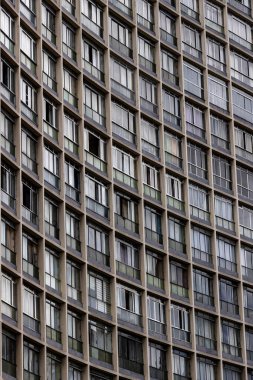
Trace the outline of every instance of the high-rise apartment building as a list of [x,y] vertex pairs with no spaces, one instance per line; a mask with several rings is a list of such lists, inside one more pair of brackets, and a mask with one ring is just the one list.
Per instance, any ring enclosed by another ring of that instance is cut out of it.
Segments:
[[253,33],[253,0],[248,0],[0,0],[1,82],[1,288],[1,320],[0,377],[7,380],[142,380],[253,380]]

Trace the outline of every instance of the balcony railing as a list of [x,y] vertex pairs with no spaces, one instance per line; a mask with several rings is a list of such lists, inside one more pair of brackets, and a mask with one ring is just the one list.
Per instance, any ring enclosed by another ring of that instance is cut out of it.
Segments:
[[133,372],[140,373],[138,374],[143,374],[143,363],[142,363],[128,359],[121,357],[119,357],[119,367],[130,371]]
[[152,243],[153,242],[158,243],[156,244],[162,245],[163,243],[163,235],[159,232],[152,230],[146,227],[145,228],[145,236],[146,240]]
[[142,97],[140,97],[140,102],[141,108],[142,108],[146,111],[150,112],[154,114],[158,114],[158,108],[157,104],[154,103]]
[[13,363],[4,359],[3,357],[2,359],[2,372],[5,374],[9,375],[13,378],[16,379],[16,364]]
[[146,69],[146,70],[151,71],[155,73],[156,71],[156,64],[152,61],[146,58],[139,54],[139,62],[140,66],[141,66]]
[[142,326],[142,317],[140,314],[136,314],[136,313],[129,310],[123,309],[119,307],[117,307],[117,316],[119,320],[132,324],[138,326]]
[[186,253],[186,247],[185,243],[169,238],[169,249],[176,252],[181,253]]
[[202,58],[202,51],[195,47],[190,45],[185,42],[181,43],[183,44],[183,52],[184,52],[198,59],[199,60],[203,59]]
[[33,277],[38,279],[39,277],[39,268],[37,266],[23,258],[23,272],[27,273],[28,274]]
[[103,38],[103,29],[101,25],[99,25],[91,20],[90,18],[83,14],[81,15],[82,19],[82,22],[84,26],[88,28],[91,32],[95,34],[101,38]]
[[82,341],[74,338],[70,336],[68,336],[68,348],[78,352],[81,353],[83,353],[83,345]]
[[6,137],[2,134],[1,135],[1,147],[3,148],[9,153],[13,156],[15,156],[15,146],[12,141],[11,141]]
[[104,115],[100,113],[95,110],[84,104],[84,116],[87,117],[103,127],[105,127],[105,119]]
[[113,171],[113,175],[114,179],[118,180],[118,181],[122,182],[128,186],[136,189],[137,187],[137,180],[134,178],[123,172],[119,170],[114,168]]
[[204,305],[213,306],[214,306],[214,297],[208,294],[206,294],[196,291],[194,291],[194,297],[195,301]]
[[64,101],[68,102],[71,105],[76,108],[78,108],[78,98],[74,95],[65,89],[63,89],[63,93]]
[[177,128],[177,129],[181,129],[181,117],[177,115],[173,114],[169,112],[164,109],[163,112],[163,119],[165,124],[168,124],[173,126]]
[[118,82],[113,79],[111,79],[111,89],[124,97],[132,101],[136,100],[135,99],[135,95],[134,91],[125,86]]
[[132,9],[127,6],[122,2],[118,0],[109,0],[110,3],[116,7],[121,11],[131,17],[132,17]]
[[161,322],[150,319],[148,319],[148,330],[151,332],[156,333],[154,334],[165,335],[166,333],[166,327],[165,323],[161,323]]
[[228,0],[228,4],[229,4],[236,8],[243,13],[244,13],[250,16],[251,14],[251,8],[243,4],[243,1],[237,0]]
[[29,107],[24,103],[21,100],[21,110],[22,114],[26,116],[28,118],[35,124],[37,124],[37,113]]
[[3,96],[11,103],[15,106],[16,97],[14,92],[4,84],[2,82],[1,84],[1,92],[2,96]]
[[245,318],[251,319],[252,321],[253,315],[253,308],[248,308],[244,307],[244,310]]
[[190,8],[184,4],[181,3],[181,12],[186,15],[192,18],[197,21],[199,21],[199,13],[191,8]]
[[239,71],[234,69],[235,68],[231,68],[231,74],[232,78],[234,78],[243,83],[247,84],[249,86],[253,87],[253,78],[252,78],[247,75],[246,75]]
[[146,195],[156,200],[157,201],[161,201],[161,191],[152,187],[148,185],[145,184],[143,185],[144,195]]
[[195,206],[190,205],[190,212],[191,216],[209,223],[210,221],[210,212],[207,211]]
[[[168,378],[168,371],[167,373],[166,369],[161,369],[149,366],[150,374],[150,378],[153,380],[167,380]],[[161,368],[163,367],[161,364]]]
[[238,305],[234,303],[230,302],[220,299],[220,304],[221,312],[229,313],[230,314],[239,315],[239,305]]
[[71,14],[74,16],[75,16],[75,10],[76,8],[74,4],[71,4],[73,3],[67,0],[63,0],[62,3],[62,5],[64,8],[65,9]]
[[45,222],[45,233],[50,236],[56,239],[59,239],[59,228],[57,226],[50,223],[46,221]]
[[73,287],[71,285],[67,284],[67,293],[68,297],[77,301],[81,302],[81,290]]
[[211,263],[212,261],[212,256],[210,252],[203,251],[197,248],[193,247],[192,248],[192,255],[195,259],[200,260],[207,263]]
[[36,72],[36,62],[34,61],[28,56],[24,53],[23,53],[21,49],[20,59],[22,64],[24,64],[31,72],[31,73],[35,74]]
[[153,144],[152,142],[142,139],[142,151],[146,152],[157,158],[159,158],[159,150],[160,152],[159,145],[158,147],[155,143]]
[[109,302],[103,301],[89,295],[89,307],[98,311],[105,314],[109,315],[111,312],[111,306]]
[[15,44],[12,38],[11,38],[7,35],[1,30],[0,33],[0,40],[3,45],[10,51],[10,53],[14,54],[14,48]]
[[202,179],[207,179],[207,169],[205,168],[199,167],[194,164],[193,164],[188,161],[188,166],[189,174],[193,174],[191,175],[198,177]]
[[127,57],[132,58],[133,58],[133,50],[129,47],[122,43],[118,40],[111,36],[109,36],[110,40],[110,47],[115,50],[119,53]]
[[232,272],[235,273],[237,272],[237,266],[236,262],[234,262],[218,256],[218,264],[219,268],[222,268]]
[[146,273],[147,283],[147,285],[152,285],[150,286],[156,287],[162,289],[164,289],[164,279],[162,279],[149,273]]
[[102,264],[106,266],[109,266],[110,264],[110,259],[109,252],[107,253],[102,252],[95,249],[89,246],[87,246],[87,248],[88,258],[89,258],[93,261],[95,261]]
[[43,72],[43,83],[54,91],[56,92],[57,90],[57,84],[56,80],[48,75],[47,73]]
[[56,329],[49,326],[46,326],[46,335],[48,339],[55,341],[59,343],[61,343],[61,331],[57,330]]
[[36,16],[34,12],[30,9],[21,1],[20,2],[20,11],[32,24],[36,25]]
[[213,134],[211,136],[212,141],[212,145],[216,147],[219,147],[226,150],[230,150],[230,142],[226,139],[220,137]]
[[104,82],[104,72],[100,69],[92,64],[88,61],[84,59],[83,60],[83,67],[85,71],[86,71],[92,76],[100,81]]
[[57,291],[60,291],[61,285],[60,287],[61,282],[60,279],[55,277],[57,275],[53,275],[49,273],[45,272],[45,281],[46,285]]
[[216,341],[214,339],[208,338],[207,337],[196,334],[196,342],[197,346],[202,347],[208,350],[216,350]]
[[22,151],[21,155],[22,153],[22,164],[34,173],[37,173],[37,165],[36,161],[31,158],[24,153]]
[[212,66],[213,67],[217,70],[224,72],[226,72],[226,66],[225,62],[221,62],[221,61],[216,59],[213,57],[207,55],[207,61],[208,65]]
[[96,347],[90,346],[90,357],[100,361],[106,362],[107,363],[112,364],[112,353],[98,348]]
[[64,145],[66,149],[67,149],[73,153],[78,156],[78,153],[79,145],[75,142],[71,140],[65,136],[64,139]]
[[26,219],[30,222],[36,225],[38,225],[38,217],[37,213],[36,213],[31,210],[27,208],[23,205],[22,208],[22,217]]
[[119,125],[114,122],[112,122],[112,130],[116,135],[129,142],[135,144],[136,136],[135,132],[131,131],[123,126]]
[[64,54],[71,59],[75,61],[76,61],[76,50],[72,47],[63,42],[62,43],[62,48],[63,54]]
[[223,353],[236,357],[241,357],[241,347],[232,345],[227,343],[222,342],[222,349]]
[[179,85],[179,76],[170,72],[169,72],[166,70],[162,69],[162,80],[169,83],[174,85],[177,86]]
[[176,46],[177,46],[177,39],[175,35],[171,34],[165,30],[160,28],[160,37],[162,41],[166,42],[171,45]]
[[15,210],[16,206],[16,201],[15,197],[11,195],[2,189],[1,192],[1,201],[8,206],[14,210]]
[[246,48],[247,49],[252,50],[252,42],[244,39],[245,38],[240,37],[240,34],[239,36],[237,32],[237,34],[229,30],[229,36],[232,41],[234,41],[240,45]]
[[56,45],[56,33],[55,35],[54,31],[50,30],[46,25],[42,24],[42,35],[55,45]]
[[60,185],[60,177],[57,175],[53,173],[46,169],[44,169],[44,180],[51,185],[57,189],[59,189]]
[[154,24],[152,20],[145,18],[141,15],[139,14],[137,14],[137,23],[147,29],[153,32],[154,30]]
[[186,288],[180,285],[173,283],[169,284],[171,285],[171,294],[177,295],[177,296],[181,297],[188,298],[189,294],[188,288]]
[[207,18],[205,18],[205,24],[207,27],[212,29],[221,34],[224,34],[224,26],[217,23]]
[[7,261],[13,264],[14,265],[16,265],[16,253],[3,244],[1,244],[1,254],[2,258],[3,258]]
[[190,342],[190,332],[188,331],[186,331],[176,327],[172,327],[172,337],[175,339],[186,342]]
[[249,278],[253,279],[253,268],[248,267],[244,266],[240,267],[242,268],[242,275]]
[[36,374],[35,373],[24,369],[23,374],[23,380],[40,380],[40,375]]
[[182,169],[183,165],[183,159],[177,155],[175,155],[169,152],[165,151],[165,160],[166,164]]
[[17,308],[12,305],[9,304],[2,300],[1,305],[2,313],[8,317],[16,321],[17,319]]
[[186,211],[185,210],[185,205],[184,201],[181,200],[168,195],[167,196],[167,206],[178,210],[182,212]]
[[65,195],[77,202],[80,202],[80,189],[78,189],[72,186],[67,183],[65,183]]
[[50,122],[49,124],[46,120],[43,120],[43,128],[45,133],[49,136],[56,141],[58,141],[58,130],[54,124],[53,126]]
[[39,332],[40,330],[40,322],[39,320],[32,317],[28,315],[23,313],[23,320],[24,326],[36,332]]
[[87,196],[86,197],[86,205],[87,209],[92,211],[97,214],[103,217],[108,219],[109,215],[109,207],[101,204],[101,202],[95,200]]
[[116,263],[116,269],[118,273],[124,274],[128,276],[136,279],[140,279],[140,270],[131,266],[121,262],[117,260]]
[[115,225],[118,227],[120,227],[137,234],[139,233],[139,224],[136,222],[120,215],[116,213],[115,214]]
[[76,238],[67,234],[66,235],[66,244],[68,248],[75,250],[79,252],[81,251],[81,244],[80,240],[79,240]]
[[216,224],[216,226],[229,230],[234,231],[235,229],[235,223],[233,221],[217,216],[215,216]]

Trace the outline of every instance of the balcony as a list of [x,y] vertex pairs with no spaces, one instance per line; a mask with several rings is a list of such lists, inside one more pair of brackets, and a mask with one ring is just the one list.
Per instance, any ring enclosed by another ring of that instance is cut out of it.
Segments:
[[112,364],[112,353],[98,348],[96,347],[90,346],[89,350],[90,352],[90,358],[93,358],[100,361],[107,363]]
[[157,104],[155,104],[146,99],[142,97],[140,97],[140,104],[142,109],[153,114],[158,114],[158,108]]
[[160,28],[160,36],[161,40],[175,47],[177,47],[177,37],[176,39],[175,35],[171,34],[165,30]]
[[36,213],[29,209],[24,206],[22,206],[22,217],[30,222],[35,225],[38,225],[38,217],[37,213]]
[[133,144],[135,144],[136,138],[136,136],[135,132],[131,131],[128,129],[124,128],[124,126],[119,125],[114,122],[112,122],[112,132],[116,135],[125,140]]
[[134,91],[125,86],[118,82],[113,79],[111,79],[111,90],[124,97],[132,101],[132,103],[135,99],[135,95]]
[[109,207],[106,206],[101,204],[101,202],[95,200],[87,196],[86,197],[86,205],[87,209],[95,213],[104,218],[108,219],[109,217]]
[[34,278],[39,279],[39,268],[35,265],[27,260],[23,258],[22,263],[23,261],[23,272],[28,274]]
[[164,109],[163,112],[163,120],[165,124],[171,125],[176,128],[179,129],[181,129],[181,117],[176,115],[169,112]]
[[127,174],[126,174],[119,170],[114,168],[113,171],[113,178],[119,181],[120,182],[124,183],[126,185],[135,189],[137,189],[137,181],[136,179],[132,177]]
[[148,286],[150,286],[155,287],[160,289],[164,289],[164,279],[162,279],[156,276],[149,273],[146,273],[147,285]]
[[184,4],[181,3],[181,13],[188,16],[197,21],[199,21],[199,13],[196,11],[190,8]]
[[81,244],[80,240],[77,239],[67,234],[66,235],[66,242],[67,248],[69,248],[76,251],[80,252],[81,250]]
[[129,277],[134,278],[139,280],[140,278],[140,270],[117,260],[116,263],[116,269],[117,273],[119,273],[125,275]]
[[104,82],[104,72],[97,67],[92,64],[88,61],[84,59],[83,60],[83,67],[85,71],[86,71],[92,76],[98,80]]
[[180,211],[181,212],[185,212],[185,205],[184,201],[181,200],[168,195],[167,196],[167,206],[168,208],[172,208]]
[[154,32],[154,25],[153,21],[150,21],[152,20],[146,18],[139,14],[137,14],[137,23],[146,29],[151,30],[149,31]]
[[117,8],[123,13],[124,13],[130,17],[132,17],[132,9],[128,7],[122,2],[118,0],[109,0],[109,3],[116,7]]
[[87,246],[87,248],[88,258],[93,261],[97,261],[96,262],[106,266],[109,267],[110,265],[110,259],[109,252],[107,253],[102,252],[95,249],[91,247]]
[[139,314],[137,314],[129,310],[123,309],[119,307],[117,307],[117,314],[118,320],[120,320],[136,326],[142,326],[142,316]]
[[228,4],[229,4],[240,11],[240,12],[245,13],[245,14],[250,16],[251,14],[251,8],[243,4],[243,1],[237,0],[228,0]]
[[39,320],[32,317],[23,313],[23,320],[24,326],[33,331],[39,333],[40,331],[40,322]]
[[160,202],[161,200],[161,191],[150,186],[149,185],[143,184],[144,195],[145,195],[152,198],[157,201]]
[[122,43],[118,40],[111,36],[109,36],[110,40],[110,48],[111,48],[119,53],[124,56],[128,57],[132,59],[133,57],[133,50],[129,47]]
[[96,123],[103,127],[105,127],[105,119],[104,115],[100,113],[95,110],[84,104],[84,116],[87,117],[92,120]]
[[82,353],[83,353],[83,345],[82,341],[79,340],[70,336],[68,336],[68,348],[77,352]]
[[156,72],[156,64],[152,61],[144,57],[139,54],[139,65],[145,69],[154,73]]
[[49,339],[54,341],[58,343],[61,343],[62,340],[61,335],[61,331],[57,330],[56,329],[49,326],[46,326],[46,337]]
[[205,305],[213,307],[214,305],[214,297],[208,294],[206,294],[196,291],[194,291],[194,297],[195,301],[204,305]]
[[122,228],[132,232],[132,233],[139,234],[139,224],[136,222],[116,213],[115,214],[115,224],[117,228]]
[[158,321],[153,320],[148,318],[148,328],[149,332],[154,333],[160,335],[165,335],[166,333],[166,327],[165,323],[162,323]]
[[162,245],[163,243],[163,235],[160,233],[154,230],[148,229],[150,228],[145,227],[145,238],[148,242],[157,244]]
[[44,133],[45,133],[54,140],[57,141],[58,141],[58,129],[53,125],[52,124],[47,122],[48,121],[43,120],[43,127]]
[[86,15],[82,14],[81,16],[82,24],[87,28],[93,33],[98,36],[98,37],[103,38],[103,30],[102,26],[99,25],[94,22],[88,17]]
[[199,219],[204,221],[205,222],[210,223],[210,212],[204,210],[198,207],[190,205],[190,213],[191,217]]
[[188,288],[186,288],[180,285],[172,283],[170,283],[171,290],[171,294],[174,295],[176,295],[180,297],[188,298],[189,296]]

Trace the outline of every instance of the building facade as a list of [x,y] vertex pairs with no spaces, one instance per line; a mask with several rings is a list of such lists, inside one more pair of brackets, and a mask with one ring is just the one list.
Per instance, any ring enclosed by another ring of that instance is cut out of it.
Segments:
[[128,379],[187,380],[253,380],[253,17],[253,1],[249,0],[57,0],[1,0],[0,36],[1,46],[1,300],[1,344],[0,378],[12,380],[124,380]]

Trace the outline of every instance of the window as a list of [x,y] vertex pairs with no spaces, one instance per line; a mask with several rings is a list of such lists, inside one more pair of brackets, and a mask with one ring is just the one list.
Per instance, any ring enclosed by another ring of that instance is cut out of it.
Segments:
[[87,245],[88,257],[93,263],[93,261],[108,266],[110,265],[109,242],[109,237],[108,233],[104,231],[97,226],[96,226],[89,223],[87,225],[87,235],[86,240],[87,238]]
[[159,140],[159,129],[157,126],[142,118],[141,119],[141,131],[142,151],[145,153],[152,154],[150,155],[157,157],[155,158],[159,158],[160,153]]
[[45,147],[44,145],[44,180],[55,188],[59,189],[59,156],[57,152],[53,150],[50,146],[46,145]]
[[171,307],[171,319],[172,333],[172,337],[177,340],[188,342],[190,342],[190,314],[188,310],[186,308],[172,304]]
[[220,279],[219,283],[220,291],[220,299],[221,311],[227,313],[232,314],[239,315],[238,295],[237,292],[237,285],[231,281],[229,281],[224,279]]
[[242,275],[250,279],[251,278],[253,278],[252,276],[253,274],[253,249],[252,251],[251,247],[245,246],[241,246],[240,251],[241,262],[242,268]]
[[109,22],[110,47],[118,52],[124,56],[131,58],[133,57],[132,46],[132,34],[131,32],[125,25],[110,17]]
[[162,215],[154,209],[151,208],[147,206],[145,206],[145,211],[144,209],[145,215],[144,214],[145,224],[145,232],[146,240],[150,242],[162,245],[163,244],[162,223]]
[[63,91],[64,101],[68,102],[70,105],[76,108],[78,107],[78,99],[76,95],[77,91],[77,78],[64,68],[63,71]]
[[246,238],[251,239],[252,239],[253,235],[253,209],[240,205],[239,208],[239,218],[240,230],[240,234]]
[[246,345],[247,355],[247,359],[250,361],[252,361],[253,355],[253,330],[246,328],[245,334],[246,336]]
[[16,350],[17,344],[16,339],[16,335],[8,331],[3,329],[2,334],[2,370],[3,374],[11,377],[16,378]]
[[211,28],[220,33],[224,33],[223,20],[222,9],[219,7],[209,2],[206,2],[205,5],[205,22],[206,26]]
[[191,183],[189,185],[189,196],[190,212],[191,216],[209,223],[210,221],[209,194],[208,190],[205,189]]
[[2,84],[1,90],[1,94],[10,102],[15,106],[15,72],[11,65],[6,61],[2,59],[1,60],[1,86]]
[[33,277],[38,279],[39,277],[38,256],[39,251],[38,240],[29,235],[23,232],[22,237],[22,253],[23,271]]
[[90,0],[82,0],[81,2],[82,22],[91,32],[97,35],[102,38],[103,36],[103,10],[94,2]]
[[241,375],[242,373],[242,369],[239,367],[233,366],[228,364],[224,364],[223,371],[223,379],[226,380],[240,380],[242,379]]
[[139,84],[140,90],[140,100],[141,106],[144,110],[152,113],[153,114],[158,114],[157,97],[157,85],[153,82],[145,78],[140,76]]
[[253,62],[251,61],[247,58],[241,55],[234,51],[230,51],[231,65],[231,76],[236,79],[248,85],[253,86]]
[[36,59],[37,61],[36,54],[36,42],[25,30],[21,28],[21,33],[20,37],[21,41],[20,40],[21,54],[21,63],[24,64],[34,75],[36,72],[36,63],[37,65]]
[[73,60],[76,61],[76,57],[75,38],[75,30],[70,27],[69,24],[67,24],[63,22],[62,25],[62,47],[63,53]]
[[28,182],[24,181],[22,186],[23,192],[22,214],[25,219],[32,223],[37,225],[38,223],[38,190],[32,185]]
[[89,87],[85,85],[84,88],[84,95],[85,99],[84,104],[84,115],[90,119],[91,119],[96,123],[103,127],[105,127],[105,107],[104,96],[100,93],[97,92]]
[[208,77],[209,98],[209,103],[210,103],[215,106],[223,109],[228,112],[228,92],[227,83],[224,81],[210,75]]
[[164,136],[164,140],[165,160],[166,164],[176,168],[180,170],[180,168],[181,170],[183,165],[182,148],[182,139],[179,137],[173,134],[165,132]]
[[198,0],[181,0],[181,12],[198,21],[199,21],[198,4]]
[[143,350],[142,343],[141,339],[135,336],[128,334],[128,335],[122,332],[118,332],[118,341],[119,363],[119,367],[136,373],[143,374]]
[[135,188],[137,188],[137,180],[135,179],[136,173],[135,162],[135,158],[130,154],[114,146],[113,147],[113,164],[114,178],[119,181],[124,183],[129,186]]
[[37,173],[37,141],[34,135],[30,133],[31,132],[25,129],[22,129],[21,134],[21,140],[22,160],[22,164],[30,170],[35,173]]
[[23,351],[23,355],[24,377],[29,379],[30,378],[34,378],[35,379],[40,377],[39,364],[39,356],[40,348],[36,346],[31,343],[25,341],[24,344]]
[[104,82],[104,54],[102,50],[95,45],[85,40],[83,40],[83,68],[91,75],[97,79],[103,82]]
[[210,38],[208,38],[207,41],[207,63],[215,69],[225,72],[226,70],[226,64],[225,49],[224,45],[217,41]]
[[238,194],[242,196],[243,197],[250,199],[248,200],[253,200],[253,189],[252,191],[253,185],[253,173],[252,171],[240,166],[237,166],[237,186]]
[[80,220],[79,216],[69,211],[67,211],[65,215],[65,219],[66,227],[65,225],[66,231],[66,243],[68,248],[75,250],[79,252],[80,252],[81,248],[80,235]]
[[166,328],[165,309],[165,303],[163,300],[149,296],[147,298],[147,308],[148,326],[149,332],[157,334],[162,334],[163,336],[166,332]]
[[14,156],[15,156],[14,134],[14,122],[11,117],[2,111],[3,112],[0,112],[1,135],[1,147],[3,148],[9,153]]
[[82,322],[81,318],[78,314],[68,310],[67,314],[67,318],[68,346],[69,350],[73,350],[78,352],[81,353],[83,352],[82,333]]
[[16,206],[16,176],[14,170],[3,162],[2,161],[1,172],[1,201],[12,209],[15,210]]
[[155,73],[156,72],[155,55],[155,46],[149,41],[140,36],[138,38],[138,46],[139,60],[139,64],[146,69]]
[[23,115],[30,119],[33,123],[37,124],[37,92],[34,87],[27,82],[22,77],[21,79],[21,111]]
[[219,269],[224,269],[228,271],[236,273],[237,269],[236,258],[235,243],[232,241],[224,238],[218,235],[216,238],[217,250],[218,261]]
[[34,0],[21,0],[20,3],[20,10],[23,15],[33,24],[36,25],[36,6],[35,8],[36,1]]
[[190,378],[190,359],[189,355],[185,352],[174,349],[173,352],[173,360],[172,365],[173,369],[173,373],[175,380],[178,376],[179,379]]
[[16,265],[16,254],[15,249],[16,251],[15,234],[15,226],[11,221],[6,219],[7,218],[2,217],[1,222],[1,257],[13,264]]
[[191,249],[193,258],[197,261],[199,260],[206,263],[211,263],[212,261],[211,244],[211,238],[209,232],[195,226],[192,226],[191,231],[191,242],[192,244]]
[[112,129],[113,133],[125,140],[131,143],[135,143],[136,137],[135,114],[127,109],[123,107],[119,104],[112,101],[111,104]]
[[210,359],[202,357],[197,357],[197,380],[215,380],[216,378],[216,362]]
[[194,268],[193,273],[193,280],[194,294],[195,302],[201,304],[209,306],[214,306],[213,287],[213,280],[212,276],[208,273]]
[[57,141],[58,139],[58,135],[57,116],[57,108],[55,104],[48,100],[49,99],[44,98],[43,105],[43,122],[44,132],[48,135],[53,139]]
[[96,179],[88,176],[87,174],[85,177],[85,184],[86,192],[85,190],[86,200],[86,208],[91,211],[103,217],[108,219],[109,215],[108,192],[108,187],[104,184],[100,182]]
[[75,17],[76,1],[77,0],[63,0],[63,6],[69,13]]
[[232,89],[233,105],[233,109],[234,115],[249,122],[253,121],[252,120],[253,110],[253,97],[248,94],[245,92],[233,87]]
[[142,163],[143,173],[143,183],[144,195],[146,195],[153,198],[158,201],[162,200],[161,199],[160,182],[160,173],[158,169],[145,163]]
[[1,284],[1,306],[2,310],[1,310],[4,315],[14,320],[16,320],[17,301],[16,282],[13,278],[8,275],[4,273],[2,273]]
[[57,90],[56,73],[56,59],[51,55],[47,52],[43,50],[42,55],[43,62],[42,60],[43,66],[43,83],[53,90],[55,91]]
[[128,276],[136,279],[140,279],[140,269],[139,256],[138,249],[132,244],[116,238],[115,244],[116,258],[116,268],[118,273],[124,274]]
[[201,312],[197,312],[195,318],[196,334],[197,346],[201,348],[204,348],[208,350],[216,350],[216,343],[215,322],[215,318],[212,316]]
[[42,16],[41,14],[42,20],[42,33],[44,37],[45,37],[51,42],[55,45],[56,45],[56,39],[55,20],[56,17],[54,11],[45,4],[42,4]]
[[167,203],[168,207],[171,207],[183,212],[184,212],[184,194],[183,185],[184,181],[177,177],[175,177],[169,174],[166,174],[166,185]]
[[141,293],[138,291],[131,288],[128,288],[120,284],[117,284],[117,313],[118,319],[133,325],[142,326],[142,318],[141,297]]
[[47,380],[61,380],[61,358],[58,356],[49,352],[47,354],[46,360],[47,376]]
[[89,321],[89,341],[90,357],[95,359],[101,361],[112,364],[112,328],[96,321]]
[[138,205],[135,201],[124,195],[119,193],[115,193],[114,199],[115,219],[115,223],[118,228],[122,228],[134,233],[138,234],[139,232],[138,215]]
[[65,149],[66,149],[75,154],[78,155],[79,143],[78,125],[75,119],[66,114],[64,114],[64,143]]
[[211,133],[212,145],[229,151],[230,147],[229,124],[225,120],[221,119],[218,117],[211,114],[210,117]]
[[201,42],[201,37],[200,32],[196,30],[191,28],[189,25],[183,24],[182,27],[183,25],[182,47],[184,52],[200,60],[202,59]]
[[24,326],[38,333],[39,333],[40,329],[40,303],[39,296],[36,292],[29,288],[24,287],[23,290],[23,320]]
[[53,201],[51,199],[45,198],[44,204],[44,208],[45,228],[45,233],[51,237],[56,238],[54,239],[59,239],[59,206]]
[[240,157],[245,159],[251,162],[253,162],[253,135],[249,132],[238,127],[236,127],[235,130],[235,146],[236,154]]
[[68,373],[68,379],[71,380],[81,380],[82,378],[82,368],[81,368],[74,363],[69,362]]
[[248,287],[244,287],[243,290],[243,304],[245,316],[246,319],[251,319],[253,315],[253,289]]
[[251,50],[252,46],[252,35],[251,26],[245,22],[241,19],[231,14],[228,14],[228,24],[229,36],[232,40],[246,48]]
[[160,255],[154,252],[148,251],[146,253],[146,277],[148,286],[156,287],[157,288],[164,289],[164,276],[163,259],[162,255]]
[[166,353],[166,348],[157,344],[151,343],[149,343],[149,361],[150,367],[149,365],[150,374],[150,378],[155,379],[165,379],[167,378],[167,374]]
[[111,89],[117,93],[118,93],[124,97],[133,101],[135,97],[134,86],[134,73],[132,69],[131,69],[127,66],[119,62],[112,58],[111,57],[110,67],[111,71],[110,75],[111,79]]
[[197,177],[203,180],[207,180],[207,155],[205,151],[198,146],[190,143],[188,143],[188,150],[187,148],[188,154],[188,168],[190,175],[196,176]]
[[178,65],[177,58],[169,53],[168,51],[162,49],[161,54],[161,59],[162,77],[163,81],[168,82],[174,85],[178,86],[179,84]]
[[55,302],[48,299],[46,301],[46,335],[48,339],[61,343],[61,331],[60,327],[61,323],[60,318],[60,305]]
[[161,39],[169,44],[177,46],[176,29],[176,22],[175,18],[169,15],[169,14],[162,11],[160,11],[160,33]]
[[[240,357],[241,355],[240,334],[240,327],[241,326],[236,323],[230,322],[226,320],[222,320],[221,322],[222,338],[222,347],[223,353],[233,356]],[[225,379],[230,380],[228,379],[232,377],[225,377]]]
[[170,92],[163,90],[163,119],[165,124],[171,125],[179,129],[181,129],[181,117],[180,102],[180,98],[174,94]]
[[172,251],[183,254],[186,253],[185,236],[185,224],[180,220],[172,217],[168,217],[168,225],[169,245],[169,249]]
[[149,30],[153,31],[154,27],[154,19],[153,4],[147,0],[139,0],[137,4],[137,20],[138,24]]
[[65,161],[65,194],[70,198],[76,201],[76,202],[80,202],[80,170],[79,168],[74,162],[70,161]]
[[[113,3],[113,5],[123,12],[124,14],[125,12],[128,16],[132,17],[132,0],[118,0],[117,2]],[[91,380],[96,380],[92,378]]]
[[213,155],[212,164],[213,162],[213,179],[214,185],[227,190],[232,190],[232,183],[231,166],[230,162],[226,159],[219,156]]
[[106,142],[103,138],[87,129],[85,131],[85,145],[86,157],[86,161],[97,169],[103,172],[107,170],[106,155]]
[[195,66],[193,66],[188,63],[184,62],[183,64],[184,72],[184,89],[189,93],[199,98],[204,99],[203,75],[202,70],[199,69]]
[[233,206],[233,202],[229,199],[221,196],[215,195],[215,211],[216,225],[219,227],[226,228],[224,229],[234,230],[234,223]]
[[[193,135],[202,139],[205,139],[205,132],[206,134],[205,128],[205,124],[204,111],[188,103],[185,104],[185,109],[186,113],[185,114],[186,120],[186,124],[187,132]],[[192,88],[192,83],[191,86]]]
[[45,284],[56,291],[60,291],[60,261],[59,254],[51,249],[47,248],[46,246],[45,253]]
[[89,272],[88,275],[88,280],[89,288],[88,292],[89,296],[89,307],[96,310],[101,313],[106,314],[110,314],[111,310],[110,282],[108,278],[104,277],[101,276],[93,272]]
[[170,263],[170,287],[172,296],[175,295],[182,297],[188,298],[188,270],[186,266],[178,262],[172,261]]
[[0,32],[0,40],[3,45],[13,54],[14,52],[15,41],[14,37],[15,31],[15,23],[13,18],[2,8],[1,7],[0,22],[1,27]]
[[81,274],[81,269],[77,264],[72,261],[68,260],[67,263],[66,267],[67,287],[67,293],[68,297],[81,302],[81,284],[80,280]]

